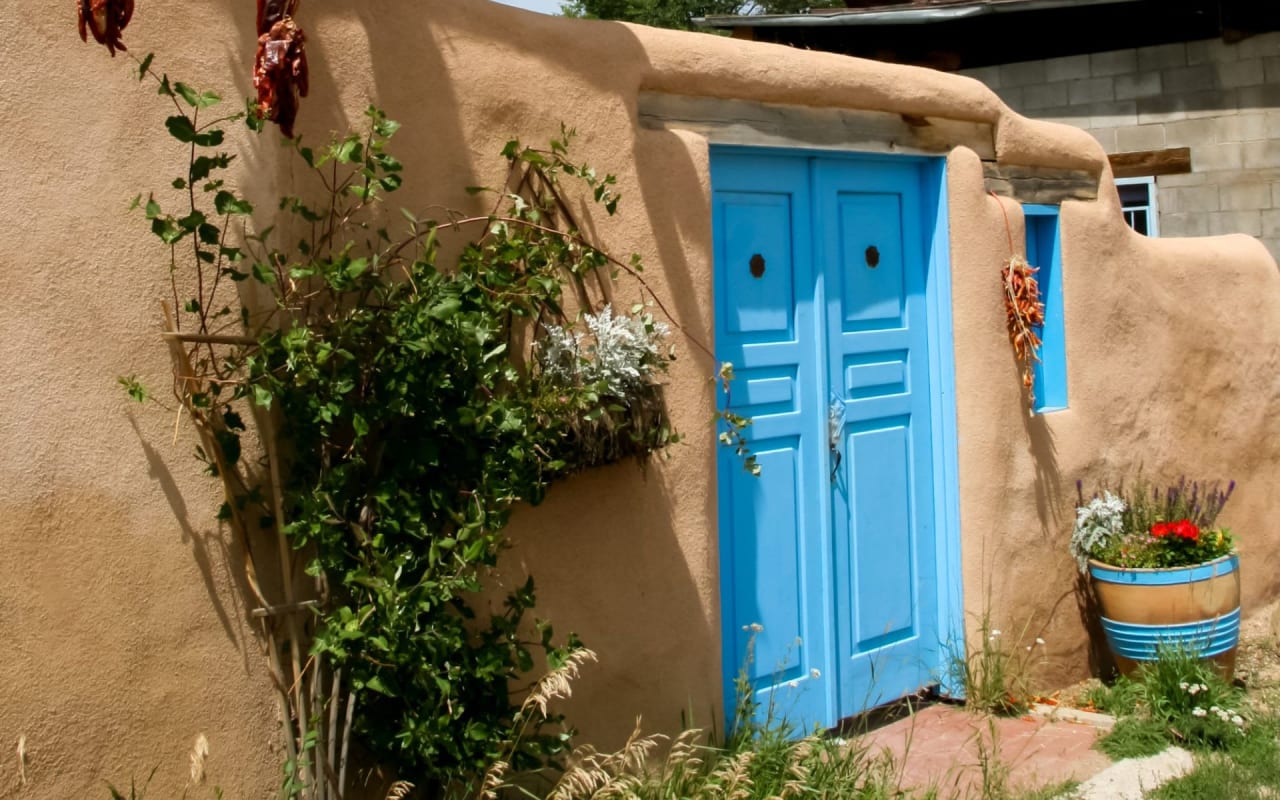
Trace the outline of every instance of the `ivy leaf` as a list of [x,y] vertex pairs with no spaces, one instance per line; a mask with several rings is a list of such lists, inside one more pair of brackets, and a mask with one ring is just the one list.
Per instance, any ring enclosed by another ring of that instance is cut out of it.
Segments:
[[212,156],[199,156],[191,162],[189,178],[193,183],[206,179],[214,169],[225,169],[236,156],[222,153]]
[[173,83],[173,90],[185,101],[190,105],[194,107],[198,107],[199,94],[196,91],[181,81]]
[[351,261],[345,269],[345,273],[348,278],[354,279],[365,272],[369,263],[369,259],[365,258],[358,258]]
[[135,375],[128,376],[119,376],[117,379],[118,383],[125,388],[126,393],[135,401],[141,403],[145,402],[150,396],[148,391],[143,384],[140,383]]
[[368,689],[388,697],[396,697],[396,694],[379,675],[374,675],[364,681],[364,688]]
[[246,215],[252,213],[253,207],[248,201],[237,198],[231,191],[222,190],[216,194],[214,202],[217,213],[221,215]]
[[166,244],[173,244],[183,238],[188,233],[171,217],[156,217],[152,219],[152,232],[157,236]]
[[273,396],[269,389],[260,384],[254,384],[252,388],[254,402],[259,406],[266,409],[270,408],[273,400]]
[[177,220],[177,224],[186,232],[195,232],[198,228],[206,223],[206,216],[201,212],[197,210]]
[[175,115],[167,118],[165,124],[169,131],[170,135],[182,142],[189,143],[193,142],[198,134],[190,118],[183,115]]
[[455,297],[449,297],[442,300],[430,309],[429,315],[434,319],[443,321],[448,319],[455,315],[461,307],[461,303],[459,299]]
[[212,129],[201,132],[196,130],[191,119],[183,115],[175,115],[166,119],[166,125],[171,136],[185,143],[193,143],[199,146],[212,147],[220,145],[224,139],[224,132],[219,129]]

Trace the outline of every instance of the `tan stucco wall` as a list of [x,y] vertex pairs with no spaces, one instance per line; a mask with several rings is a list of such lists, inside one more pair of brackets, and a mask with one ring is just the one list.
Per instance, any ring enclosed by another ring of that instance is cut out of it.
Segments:
[[[156,795],[182,786],[190,741],[203,730],[211,741],[210,777],[233,797],[269,797],[279,775],[273,701],[221,533],[212,524],[217,495],[190,455],[195,437],[166,414],[129,406],[114,383],[117,374],[136,373],[154,387],[166,387],[169,364],[156,334],[166,256],[126,205],[136,192],[163,188],[183,155],[160,131],[167,108],[131,77],[127,61],[79,42],[67,9],[20,0],[0,24],[0,124],[7,133],[0,155],[0,366],[0,502],[7,522],[0,568],[0,699],[0,797],[95,796],[103,780],[124,781],[157,765]],[[1280,278],[1263,247],[1243,236],[1196,241],[1144,241],[1124,229],[1109,183],[1097,203],[1068,203],[1063,212],[1071,410],[1043,418],[1025,418],[1002,318],[997,270],[1007,251],[1003,216],[984,190],[977,156],[958,149],[949,159],[964,576],[969,611],[979,611],[988,585],[995,619],[1044,625],[1053,678],[1083,674],[1084,634],[1069,591],[1072,574],[1064,551],[1075,477],[1167,463],[1244,482],[1226,518],[1243,537],[1246,604],[1277,591],[1277,531],[1267,523],[1280,467],[1278,423],[1268,412],[1279,394]],[[1011,163],[1100,168],[1103,152],[1085,132],[1012,117],[990,90],[967,78],[729,39],[541,17],[476,0],[376,1],[304,5],[302,23],[309,33],[313,95],[304,104],[298,130],[312,141],[355,123],[372,100],[405,125],[395,144],[410,179],[400,205],[465,204],[462,187],[500,179],[498,152],[509,137],[546,142],[563,121],[578,128],[577,156],[620,177],[621,214],[595,221],[609,247],[645,256],[649,279],[694,336],[711,340],[709,188],[706,141],[696,135],[638,130],[635,107],[640,90],[891,111],[994,123],[1000,157]],[[683,709],[699,724],[717,723],[720,674],[711,362],[683,344],[669,394],[673,416],[688,441],[645,472],[628,463],[582,475],[555,490],[542,508],[518,514],[507,573],[538,576],[543,614],[599,651],[602,662],[585,673],[569,712],[588,736],[609,747],[643,714],[650,729],[675,730]],[[158,68],[233,98],[245,90],[252,45],[252,3],[142,3],[125,39],[136,52],[159,51]],[[291,189],[292,167],[267,137],[241,155],[240,182],[257,199]],[[19,735],[26,735],[28,785],[20,787],[13,751]],[[1022,217],[1010,206],[1016,242]]]

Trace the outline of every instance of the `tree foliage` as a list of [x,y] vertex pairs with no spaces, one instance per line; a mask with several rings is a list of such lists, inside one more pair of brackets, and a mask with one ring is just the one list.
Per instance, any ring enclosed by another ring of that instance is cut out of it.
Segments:
[[693,18],[716,15],[783,14],[801,13],[811,8],[823,8],[844,6],[843,0],[658,0],[572,0],[562,5],[562,12],[569,17],[626,21],[658,27],[691,30],[695,27],[692,22]]

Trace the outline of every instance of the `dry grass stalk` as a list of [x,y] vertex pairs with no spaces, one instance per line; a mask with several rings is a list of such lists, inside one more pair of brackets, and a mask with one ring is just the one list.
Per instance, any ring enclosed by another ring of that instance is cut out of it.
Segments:
[[414,787],[413,783],[403,780],[397,780],[391,785],[387,794],[385,800],[402,800],[407,797]]
[[482,800],[497,800],[499,791],[504,785],[503,780],[509,769],[509,763],[498,759],[485,772],[482,783],[481,796]]
[[27,783],[25,770],[26,762],[26,739],[25,734],[19,736],[16,749],[20,782],[24,787]]
[[[749,767],[756,753],[751,750],[744,750],[726,761],[712,773],[710,785],[719,788],[717,795],[725,800],[746,800],[750,797],[753,786],[749,773]],[[708,796],[704,790],[702,796]]]
[[698,747],[693,743],[704,734],[700,729],[689,729],[678,735],[672,744],[663,767],[664,776],[673,775],[679,772],[689,772],[699,770],[703,765],[703,761],[698,754]]
[[804,796],[807,792],[807,785],[810,777],[809,770],[805,764],[813,749],[813,738],[806,738],[797,744],[790,752],[787,767],[787,779],[784,784],[781,794],[781,799]]
[[191,786],[201,785],[205,778],[205,761],[209,753],[209,744],[205,734],[200,733],[196,738],[190,754],[190,774],[189,778]]
[[659,735],[642,736],[638,719],[636,727],[621,749],[611,754],[601,754],[588,746],[579,749],[575,752],[571,766],[565,771],[547,796],[547,800],[572,800],[576,798],[593,798],[630,797],[641,784],[649,756],[665,737]]
[[543,717],[548,716],[548,704],[551,700],[571,697],[571,682],[578,678],[581,665],[589,661],[594,662],[598,660],[596,654],[589,649],[581,648],[570,654],[559,668],[548,672],[539,679],[521,706],[522,715],[536,706]]

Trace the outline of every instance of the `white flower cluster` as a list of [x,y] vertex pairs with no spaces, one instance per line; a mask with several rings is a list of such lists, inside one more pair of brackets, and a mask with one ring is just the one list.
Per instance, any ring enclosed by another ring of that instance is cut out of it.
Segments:
[[1077,508],[1077,516],[1071,539],[1070,548],[1072,554],[1076,559],[1082,573],[1087,572],[1089,557],[1112,538],[1121,535],[1123,527],[1123,513],[1128,509],[1123,500],[1107,491],[1101,498],[1094,498],[1087,505]]
[[[1198,718],[1206,718],[1211,714],[1217,717],[1220,721],[1234,725],[1239,732],[1243,733],[1245,720],[1237,710],[1212,705],[1208,710],[1198,705],[1192,709],[1191,714]],[[1179,683],[1179,688],[1193,696],[1209,691],[1209,687],[1202,683],[1191,683],[1183,681]]]
[[1218,717],[1222,722],[1228,722],[1240,729],[1244,728],[1245,720],[1238,712],[1233,709],[1225,709],[1215,705],[1210,707],[1207,711],[1203,708],[1198,706],[1192,709],[1192,715],[1199,718],[1205,718],[1211,713]]
[[623,398],[646,383],[655,370],[661,369],[660,344],[669,334],[669,326],[645,316],[614,315],[610,305],[606,305],[598,314],[586,314],[583,319],[589,333],[585,334],[568,327],[545,325],[546,336],[539,345],[539,360],[544,376],[559,384],[568,386],[603,383],[608,394]]

